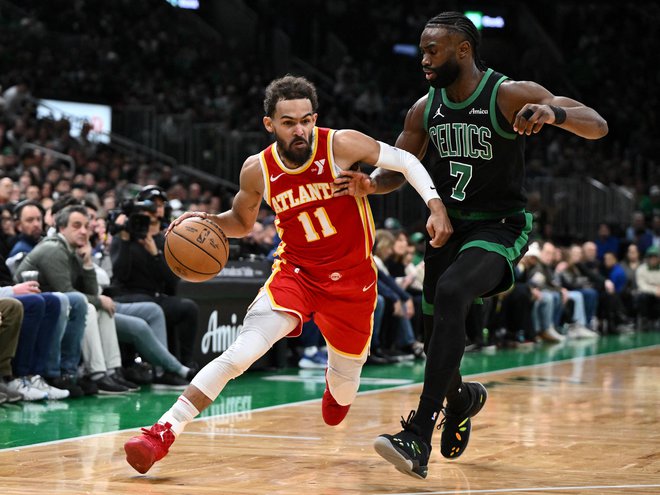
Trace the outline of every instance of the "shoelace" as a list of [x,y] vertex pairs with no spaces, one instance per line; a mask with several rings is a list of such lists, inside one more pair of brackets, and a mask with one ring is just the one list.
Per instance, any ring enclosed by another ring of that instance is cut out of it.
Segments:
[[[165,437],[169,435],[174,435],[169,428],[169,426],[163,425],[159,425],[163,427],[156,431],[153,425],[150,429],[145,428],[141,428],[141,431],[146,435],[157,439],[162,441],[166,441]],[[166,424],[169,425],[169,423]]]
[[440,411],[443,415],[443,417],[440,422],[436,427],[437,430],[442,430],[443,427],[446,422],[447,418],[447,415],[446,408],[444,408]]
[[44,378],[39,375],[35,375],[30,382],[32,386],[38,389],[50,389],[50,386],[45,382]]
[[400,422],[404,430],[408,430],[410,427],[412,420],[417,412],[415,410],[411,410],[407,418],[407,419],[404,420],[403,416],[401,416],[401,422]]
[[161,439],[160,431],[165,431],[165,428],[159,431],[154,431],[154,427],[152,427],[148,429],[143,427],[141,430],[143,433],[149,436],[156,438]]

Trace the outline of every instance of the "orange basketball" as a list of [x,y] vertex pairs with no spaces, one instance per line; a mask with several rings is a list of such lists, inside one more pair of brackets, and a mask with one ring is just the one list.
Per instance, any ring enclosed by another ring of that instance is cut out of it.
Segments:
[[167,234],[165,243],[164,254],[168,265],[173,272],[182,279],[191,282],[201,282],[211,279],[223,269],[227,262],[229,254],[229,249],[227,237],[219,226],[210,220],[198,217],[189,217],[177,225]]

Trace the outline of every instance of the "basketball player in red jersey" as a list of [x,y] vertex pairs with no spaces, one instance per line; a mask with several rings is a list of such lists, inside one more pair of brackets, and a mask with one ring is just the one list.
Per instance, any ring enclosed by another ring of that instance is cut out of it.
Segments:
[[230,238],[248,235],[256,220],[263,197],[276,213],[276,223],[281,239],[272,273],[247,311],[241,332],[229,349],[202,369],[172,407],[148,430],[126,442],[125,447],[128,463],[141,474],[147,472],[154,463],[165,456],[174,440],[191,420],[212,403],[230,380],[240,375],[282,338],[300,335],[302,324],[313,316],[328,344],[328,367],[326,371],[326,388],[322,401],[322,416],[327,425],[337,425],[344,419],[357,393],[361,370],[367,358],[376,302],[376,271],[371,254],[374,231],[372,215],[367,199],[350,196],[333,197],[332,184],[342,171],[359,162],[402,172],[432,211],[426,225],[434,245],[441,246],[451,234],[451,226],[430,177],[420,162],[412,155],[353,130],[334,130],[316,127],[317,97],[315,87],[305,78],[286,76],[272,82],[265,91],[263,126],[275,137],[275,143],[245,161],[240,174],[240,188],[229,211],[216,215],[199,212],[186,212],[173,225],[193,215],[213,220]]

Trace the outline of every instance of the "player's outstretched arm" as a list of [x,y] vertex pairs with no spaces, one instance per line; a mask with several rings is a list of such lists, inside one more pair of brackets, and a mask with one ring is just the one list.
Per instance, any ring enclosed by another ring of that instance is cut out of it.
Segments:
[[352,130],[343,130],[336,132],[333,143],[333,149],[337,165],[344,170],[349,168],[354,163],[361,162],[381,168],[400,173],[420,195],[429,208],[431,212],[427,225],[427,229],[432,238],[431,245],[438,247],[445,243],[453,231],[445,209],[432,180],[425,168],[417,158],[406,151],[375,140],[365,134]]
[[217,224],[223,231],[227,237],[239,238],[248,235],[251,231],[256,221],[263,195],[264,187],[263,177],[258,155],[253,155],[245,161],[240,174],[240,188],[233,201],[231,210],[215,215],[204,212],[186,212],[176,219],[169,227],[166,234],[176,225],[188,217],[197,217],[206,218]]
[[507,81],[501,85],[498,95],[498,104],[504,115],[508,117],[516,132],[528,135],[538,133],[544,125],[554,125],[587,139],[600,139],[608,133],[608,125],[604,118],[593,109],[580,102],[567,97],[555,96],[542,86],[530,81]]
[[[396,190],[404,184],[406,179],[401,173],[383,168],[378,168],[369,176],[360,172],[346,171],[339,177],[335,181],[334,195],[338,196],[345,195],[351,195],[361,197],[371,194],[384,194]],[[426,94],[416,102],[408,111],[404,123],[404,128],[398,137],[395,146],[412,154],[421,160],[425,154],[428,144],[428,136],[424,127],[424,113],[427,100]]]

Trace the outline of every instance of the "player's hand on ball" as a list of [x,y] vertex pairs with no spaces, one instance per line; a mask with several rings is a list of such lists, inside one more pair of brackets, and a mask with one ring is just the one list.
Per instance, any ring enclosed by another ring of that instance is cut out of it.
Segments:
[[169,267],[179,278],[192,282],[203,282],[216,276],[224,267],[228,261],[229,253],[228,239],[220,227],[206,216],[198,213],[183,215],[173,222],[166,237],[163,251],[166,263]]
[[195,217],[204,218],[208,218],[209,214],[207,212],[195,211],[190,212],[186,212],[181,215],[170,223],[164,235],[167,236],[175,226],[179,225],[181,222],[188,218]]

